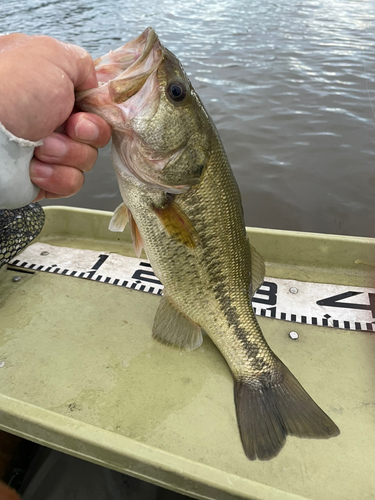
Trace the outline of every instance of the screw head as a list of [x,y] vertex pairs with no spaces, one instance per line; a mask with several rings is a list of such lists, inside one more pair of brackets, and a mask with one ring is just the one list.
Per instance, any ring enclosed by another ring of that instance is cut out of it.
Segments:
[[298,333],[294,331],[292,331],[289,333],[289,337],[293,340],[297,340],[299,337]]
[[13,282],[19,282],[21,279],[21,277],[17,275],[15,276],[13,276],[12,279]]

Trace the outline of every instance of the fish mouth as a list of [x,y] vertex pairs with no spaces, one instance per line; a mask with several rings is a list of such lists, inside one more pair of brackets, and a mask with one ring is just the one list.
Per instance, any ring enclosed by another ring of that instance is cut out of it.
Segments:
[[[153,159],[134,151],[135,142],[130,124],[137,111],[143,107],[143,103],[151,101],[157,103],[159,99],[148,99],[148,97],[158,95],[159,89],[157,71],[169,53],[161,44],[157,35],[153,28],[149,27],[140,35],[122,46],[96,59],[94,63],[99,87],[76,93],[76,105],[81,110],[98,114],[112,126],[113,131],[112,138],[122,164],[121,170],[125,171],[149,187],[159,189],[176,195],[185,192],[191,187],[186,185],[171,186],[164,184],[160,179],[160,171],[184,151],[185,145],[169,153],[168,157]],[[133,157],[142,163],[143,168],[135,164]]]
[[108,106],[113,103],[120,104],[124,102],[139,91],[145,83],[148,78],[159,66],[162,62],[165,50],[153,28],[148,27],[141,35],[115,50],[111,51],[107,54],[96,59],[94,62],[99,88],[91,89],[76,93],[76,103],[77,107],[85,111],[97,112],[99,106]]
[[152,51],[156,52],[162,49],[158,36],[152,27],[148,27],[142,34],[137,37],[116,50],[111,51],[107,54],[96,59],[94,63],[99,85],[100,86],[106,83],[110,80],[126,77],[135,76],[145,69],[140,67],[145,64]]

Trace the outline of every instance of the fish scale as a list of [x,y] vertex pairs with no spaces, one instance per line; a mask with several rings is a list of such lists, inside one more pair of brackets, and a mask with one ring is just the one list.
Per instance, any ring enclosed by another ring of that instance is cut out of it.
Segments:
[[[202,331],[206,332],[224,356],[234,377],[234,395],[238,425],[244,450],[249,459],[267,460],[276,456],[284,445],[287,435],[315,438],[328,438],[339,434],[339,429],[311,398],[288,369],[268,346],[251,307],[251,298],[264,279],[264,262],[247,240],[240,193],[216,129],[176,57],[161,45],[153,28],[148,28],[139,38],[103,58],[108,68],[112,56],[117,76],[97,89],[82,92],[77,97],[77,107],[99,114],[109,122],[113,130],[112,159],[124,203],[117,208],[111,221],[110,229],[122,231],[129,220],[135,251],[139,257],[143,246],[157,276],[164,285],[164,293],[154,320],[153,337],[163,343],[190,350],[199,347],[203,341]],[[126,58],[122,69],[127,78],[122,78],[118,63],[122,53],[129,54],[137,46],[138,59]],[[116,100],[111,99],[111,88],[116,88]],[[141,61],[148,61],[143,74]],[[99,58],[96,68],[99,76],[101,71]]]

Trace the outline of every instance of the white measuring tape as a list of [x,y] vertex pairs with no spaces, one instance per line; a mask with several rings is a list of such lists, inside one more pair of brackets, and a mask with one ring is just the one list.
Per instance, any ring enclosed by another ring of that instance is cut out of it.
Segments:
[[[293,280],[270,278],[266,277],[264,282],[255,295],[252,302],[255,314],[267,317],[305,324],[361,331],[375,331],[375,289],[338,285],[304,282]],[[45,243],[34,243],[28,247],[19,255],[10,261],[10,265],[21,268],[81,278],[124,287],[158,295],[162,294],[163,286],[153,273],[151,266],[147,260],[128,257],[112,253],[53,246]]]

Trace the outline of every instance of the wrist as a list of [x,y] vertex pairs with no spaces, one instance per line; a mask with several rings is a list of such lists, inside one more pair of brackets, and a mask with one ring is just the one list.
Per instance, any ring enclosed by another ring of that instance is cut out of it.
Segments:
[[10,209],[19,208],[26,205],[34,200],[38,194],[39,188],[30,181],[29,170],[30,161],[33,156],[35,147],[42,144],[42,141],[35,142],[20,138],[15,136],[0,123],[0,209],[6,208]]

